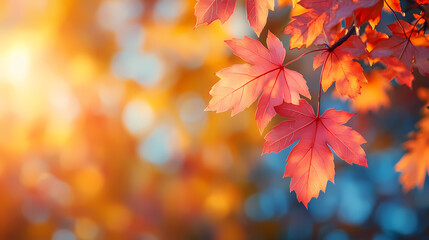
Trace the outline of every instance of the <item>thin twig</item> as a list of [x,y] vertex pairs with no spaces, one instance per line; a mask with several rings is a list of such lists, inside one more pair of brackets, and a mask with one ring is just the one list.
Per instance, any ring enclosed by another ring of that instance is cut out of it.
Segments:
[[401,59],[403,55],[411,40],[410,39],[413,32],[416,27],[417,23],[423,18],[421,17],[420,17],[413,26],[413,28],[412,28],[408,37],[406,35],[407,41],[407,42],[402,51],[398,59],[398,60],[402,60]]
[[399,24],[403,32],[405,37],[407,37],[406,32],[404,28],[398,18],[395,12],[387,2],[388,1],[384,0],[385,4],[386,4],[393,14],[396,20]]
[[342,37],[334,44],[330,47],[328,49],[329,52],[331,52],[335,50],[335,49],[341,45],[353,35],[356,34],[356,29],[354,25],[355,24],[352,24],[349,29],[346,35]]
[[298,60],[304,56],[311,53],[320,51],[325,50],[327,49],[325,48],[321,48],[323,49],[318,49],[307,52],[292,60],[283,65],[283,67],[284,67]]

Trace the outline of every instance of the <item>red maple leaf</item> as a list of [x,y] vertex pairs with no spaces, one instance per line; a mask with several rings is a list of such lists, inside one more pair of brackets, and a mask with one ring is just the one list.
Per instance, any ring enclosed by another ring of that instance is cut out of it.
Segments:
[[353,98],[360,94],[361,83],[367,82],[367,81],[363,73],[363,69],[358,62],[353,61],[354,58],[366,55],[365,46],[359,37],[353,35],[345,42],[338,47],[324,50],[314,57],[313,68],[315,69],[323,65],[321,76],[323,90],[326,92],[329,87],[335,82],[337,91],[343,96],[345,95],[351,98]]
[[[388,26],[392,32],[392,36],[387,39],[380,41],[375,47],[376,53],[372,53],[373,57],[385,57],[387,52],[391,51],[391,56],[402,62],[405,65],[406,71],[411,72],[413,63],[415,64],[421,74],[425,76],[429,76],[429,38],[425,35],[423,31],[418,31],[415,25],[412,25],[402,20],[400,20]],[[411,81],[403,81],[402,83],[406,84],[411,87]]]
[[384,0],[378,0],[377,3],[372,6],[365,8],[361,8],[357,9],[354,13],[357,27],[358,26],[360,26],[366,22],[368,22],[370,26],[374,29],[375,27],[379,22],[381,18],[381,15],[384,4]]
[[[197,19],[196,27],[204,23],[209,24],[218,19],[223,23],[227,21],[233,13],[235,8],[236,0],[199,0],[195,6],[195,15]],[[255,32],[259,35],[265,26],[268,14],[268,9],[274,10],[274,0],[247,0],[246,4],[247,10],[247,17],[251,27],[253,28]]]
[[371,52],[379,42],[388,38],[388,36],[384,33],[376,31],[378,30],[373,29],[369,26],[367,26],[364,33],[361,37],[362,40],[366,46],[366,50],[369,52]]
[[285,54],[285,50],[280,40],[273,34],[269,31],[267,41],[268,49],[263,46],[259,41],[245,37],[244,39],[234,39],[226,41],[235,54],[252,65],[246,64],[233,65],[218,72],[217,75],[221,80],[213,86],[210,93],[213,97],[205,110],[222,112],[232,108],[232,116],[248,107],[263,93],[258,103],[256,118],[261,133],[268,123],[275,115],[274,107],[281,104],[283,100],[288,103],[299,104],[300,97],[299,94],[311,99],[305,80],[298,72],[287,69],[283,64]]
[[293,148],[288,157],[284,177],[291,177],[290,190],[296,192],[298,201],[303,203],[308,209],[308,203],[313,197],[317,198],[319,194],[320,190],[325,191],[328,180],[334,182],[335,169],[334,169],[333,154],[329,147],[343,160],[350,164],[354,163],[363,166],[367,166],[366,154],[360,145],[366,142],[364,138],[357,132],[349,127],[343,125],[353,116],[353,114],[332,109],[327,110],[322,116],[315,116],[313,109],[305,100],[301,100],[299,105],[295,105],[286,103],[276,107],[277,113],[282,116],[294,120],[288,120],[281,123],[265,136],[266,141],[264,147],[263,153],[274,152],[279,152],[299,140],[297,145]]
[[344,0],[340,1],[333,1],[338,5],[332,9],[334,17],[331,20],[331,21],[328,26],[332,26],[336,24],[341,20],[347,18],[352,18],[354,13],[358,9],[369,9],[372,7],[376,6],[379,0]]
[[312,10],[298,16],[294,17],[291,23],[285,28],[284,33],[291,35],[290,44],[290,49],[297,48],[305,47],[309,47],[316,39],[320,35],[324,32],[324,28],[328,18],[329,18],[329,14],[327,12],[319,13],[313,10]]
[[[379,62],[386,66],[383,72],[383,76],[380,78],[386,79],[389,81],[395,78],[400,84],[404,84],[410,87],[414,78],[413,74],[409,70],[404,63],[394,57],[391,56],[393,52],[391,49],[383,48],[379,48],[375,49],[377,44],[389,38],[386,34],[377,31],[369,26],[367,26],[364,33],[361,38],[364,42],[366,46],[366,50],[368,51],[368,58],[364,58],[369,61],[369,64],[373,66],[375,62]],[[358,98],[362,100],[362,97]]]
[[373,60],[378,61],[385,65],[386,67],[385,71],[387,76],[391,79],[396,78],[397,82],[401,84],[406,85],[411,88],[412,87],[412,83],[414,79],[414,75],[412,73],[403,62],[394,57],[389,56],[385,57],[378,57]]
[[[377,0],[377,2],[371,6],[369,7],[363,7],[355,10],[354,14],[354,18],[357,26],[360,26],[366,22],[368,22],[373,29],[375,29],[375,27],[379,22],[381,18],[381,14],[386,1],[386,5],[390,6],[394,11],[401,12],[400,1],[398,0]],[[349,17],[348,22],[349,24],[351,20],[353,19]]]
[[[290,49],[304,47],[308,47],[319,37],[327,38],[330,34],[331,29],[337,25],[340,21],[342,19],[351,17],[356,9],[369,7],[377,3],[377,0],[363,0],[359,1],[347,0],[337,1],[331,0],[327,1],[309,0],[301,0],[298,4],[310,10],[302,14],[294,17],[289,25],[285,28],[284,33],[291,35],[290,45]],[[329,43],[331,39],[327,39],[324,41]]]
[[416,0],[416,3],[420,5],[429,5],[429,0]]

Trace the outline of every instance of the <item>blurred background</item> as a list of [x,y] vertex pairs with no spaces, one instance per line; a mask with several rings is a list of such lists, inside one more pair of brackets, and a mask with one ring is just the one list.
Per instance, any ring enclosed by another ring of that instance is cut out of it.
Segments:
[[[311,201],[308,210],[297,202],[295,193],[289,193],[289,179],[282,179],[286,159],[291,147],[277,154],[261,155],[264,141],[256,126],[254,106],[232,118],[229,113],[203,112],[210,98],[208,92],[217,79],[214,72],[242,60],[232,55],[223,40],[246,35],[256,38],[246,19],[244,1],[239,1],[234,15],[223,27],[218,22],[195,29],[194,0],[1,0],[0,8],[0,239],[41,239],[64,240],[132,239],[145,240],[170,239],[325,239],[329,240],[366,239],[429,239],[429,186],[404,193],[398,181],[399,174],[394,171],[394,166],[405,152],[402,146],[422,115],[420,110],[424,105],[415,92],[404,86],[392,86],[370,80],[365,98],[372,101],[347,102],[328,92],[322,96],[322,107],[358,112],[349,124],[369,141],[364,147],[368,155],[369,168],[351,166],[336,158],[336,184],[328,183],[326,193]],[[291,7],[287,5],[270,13],[267,28],[281,37],[288,50],[289,38],[281,33],[289,20]],[[312,54],[294,63],[291,68],[304,74],[313,96],[317,95],[320,70],[312,71]],[[428,83],[416,72],[415,89]],[[303,52],[287,51],[286,60],[291,60]],[[384,24],[392,23],[394,19],[389,13],[383,13]],[[282,119],[275,118],[268,130]],[[267,32],[266,28],[260,37],[263,43]]]

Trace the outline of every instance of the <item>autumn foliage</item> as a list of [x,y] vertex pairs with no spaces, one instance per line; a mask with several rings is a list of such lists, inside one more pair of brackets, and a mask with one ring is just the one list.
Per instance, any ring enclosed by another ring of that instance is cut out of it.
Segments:
[[[425,107],[422,111],[424,116],[418,124],[419,128],[419,132],[411,134],[411,139],[405,143],[405,148],[409,151],[400,161],[396,166],[396,170],[401,172],[400,180],[403,185],[405,190],[409,190],[417,186],[423,188],[424,181],[426,176],[426,173],[429,172],[429,148],[427,148],[429,140],[429,115]],[[425,89],[420,89],[419,94],[421,99],[429,104],[429,90]]]
[[[292,12],[292,18],[282,33],[290,36],[289,49],[312,48],[295,60],[313,53],[313,69],[321,68],[320,84],[317,114],[306,100],[311,98],[306,81],[300,73],[287,67],[293,61],[283,64],[286,51],[279,39],[268,30],[267,47],[257,40],[246,37],[242,39],[234,39],[225,41],[235,54],[248,63],[230,66],[216,73],[220,80],[210,91],[212,98],[206,110],[222,112],[232,109],[232,116],[243,111],[259,98],[257,106],[256,119],[261,135],[273,117],[277,114],[288,119],[273,128],[265,137],[266,142],[263,153],[278,152],[297,142],[288,157],[284,176],[291,178],[290,190],[296,192],[298,200],[307,206],[312,197],[318,198],[320,190],[325,191],[327,182],[334,181],[335,169],[333,151],[340,158],[350,164],[367,165],[366,155],[361,145],[367,142],[360,134],[351,128],[344,125],[354,114],[330,109],[321,115],[320,108],[321,94],[334,85],[338,96],[349,98],[356,109],[373,110],[389,105],[387,97],[382,95],[372,101],[364,96],[372,89],[382,89],[382,93],[391,88],[390,81],[394,79],[399,83],[412,88],[415,68],[422,76],[429,77],[429,34],[427,34],[429,15],[429,2],[421,0],[416,1],[382,0],[358,0],[324,1],[303,0],[292,3],[294,9],[298,7],[303,11]],[[410,151],[397,165],[397,170],[402,172],[401,181],[406,191],[418,185],[422,187],[426,174],[429,170],[427,112],[419,125],[420,131],[405,146]],[[227,21],[235,9],[235,0],[199,0],[195,6],[196,26],[218,20],[223,23]],[[259,37],[266,23],[269,10],[274,10],[274,0],[246,0],[247,18],[250,25]],[[396,19],[394,23],[384,27],[389,29],[388,34],[378,31],[383,9],[391,12]],[[402,14],[413,20],[408,22],[397,18]],[[279,7],[286,5],[288,1],[279,1]]]

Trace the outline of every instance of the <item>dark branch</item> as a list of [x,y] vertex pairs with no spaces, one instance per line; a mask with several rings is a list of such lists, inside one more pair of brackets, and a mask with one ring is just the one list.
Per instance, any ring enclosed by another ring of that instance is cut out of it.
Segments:
[[356,34],[356,29],[353,24],[349,29],[346,35],[342,37],[334,44],[330,47],[328,49],[329,52],[331,52],[341,45],[342,44],[347,40],[353,35]]

